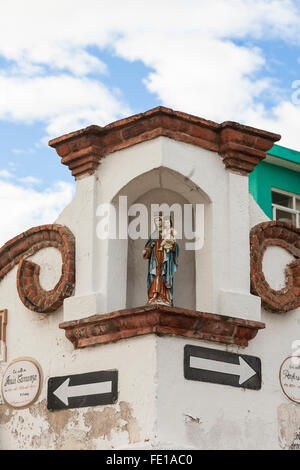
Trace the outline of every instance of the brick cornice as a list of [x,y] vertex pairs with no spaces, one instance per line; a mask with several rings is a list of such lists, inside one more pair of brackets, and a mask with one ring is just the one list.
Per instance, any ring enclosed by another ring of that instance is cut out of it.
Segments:
[[66,337],[72,342],[75,348],[82,348],[98,344],[103,344],[141,335],[150,334],[180,336],[195,339],[247,346],[249,340],[255,337],[259,329],[266,328],[263,323],[209,313],[205,313],[181,308],[166,306],[158,304],[153,304],[140,307],[116,311],[106,314],[89,317],[78,320],[60,323],[59,327],[65,330]]
[[219,153],[228,169],[244,175],[248,175],[265,156],[266,151],[272,148],[273,144],[280,139],[279,135],[229,121],[219,124],[191,115],[163,107],[158,107],[145,112],[120,120],[103,127],[93,125],[49,141],[49,145],[54,148],[62,159],[62,163],[68,166],[75,178],[94,173],[102,157],[116,151],[159,136],[164,136],[172,139],[201,147]]
[[[0,282],[8,272],[18,264],[17,279],[17,288],[20,299],[25,306],[29,309],[36,312],[45,313],[53,312],[63,304],[63,300],[71,295],[74,289],[75,283],[75,240],[73,234],[67,227],[56,224],[51,225],[45,225],[32,228],[12,239],[5,244],[0,250]],[[39,274],[40,268],[37,264],[25,259],[42,249],[49,247],[54,247],[60,251],[62,258],[62,273],[60,279],[54,288],[49,291],[44,290],[40,285],[39,280]]]
[[[300,229],[290,224],[278,221],[262,222],[252,228],[250,234],[250,243],[251,289],[252,293],[261,297],[263,306],[266,310],[277,313],[290,311],[300,307]],[[271,246],[277,246],[286,250],[294,256],[296,260],[288,264],[285,269],[286,283],[282,289],[278,290],[272,289],[265,278],[263,271],[263,259],[266,249]]]

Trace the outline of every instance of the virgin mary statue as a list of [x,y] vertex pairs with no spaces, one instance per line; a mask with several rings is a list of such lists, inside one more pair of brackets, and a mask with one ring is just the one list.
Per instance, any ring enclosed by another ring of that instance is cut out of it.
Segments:
[[143,251],[144,258],[148,260],[147,291],[148,289],[148,304],[152,304],[156,303],[173,306],[173,281],[176,270],[177,272],[179,248],[174,236],[174,232],[170,218],[163,218],[159,215],[154,218],[155,226],[155,230],[150,236]]

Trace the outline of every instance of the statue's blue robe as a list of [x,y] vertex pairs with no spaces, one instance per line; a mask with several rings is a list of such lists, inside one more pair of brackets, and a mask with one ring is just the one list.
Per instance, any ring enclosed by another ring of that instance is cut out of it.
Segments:
[[[175,250],[168,253],[164,249],[164,260],[162,270],[162,277],[164,285],[169,289],[171,301],[173,306],[173,279],[178,267],[178,262],[179,248],[176,242]],[[155,251],[155,241],[159,238],[158,231],[154,231],[151,235],[146,244],[145,247],[152,247],[151,255],[148,262],[147,288],[148,292],[156,276],[156,271],[158,264],[158,262]]]

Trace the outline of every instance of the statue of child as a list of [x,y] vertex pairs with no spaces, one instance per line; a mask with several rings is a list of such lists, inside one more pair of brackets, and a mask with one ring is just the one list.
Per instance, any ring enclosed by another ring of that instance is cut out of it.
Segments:
[[172,222],[170,218],[165,218],[162,233],[162,241],[160,246],[159,251],[162,251],[164,248],[168,253],[173,250],[176,244],[176,240],[175,235],[176,234],[175,230],[172,226]]

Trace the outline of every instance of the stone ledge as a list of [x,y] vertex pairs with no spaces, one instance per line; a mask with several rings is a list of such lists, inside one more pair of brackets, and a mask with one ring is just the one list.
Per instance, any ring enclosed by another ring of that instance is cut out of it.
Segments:
[[106,314],[96,315],[78,320],[60,323],[59,327],[65,330],[66,337],[71,341],[76,349],[118,341],[118,340],[153,333],[159,335],[171,335],[228,344],[234,344],[247,347],[249,341],[255,337],[259,329],[266,328],[264,323],[214,314],[195,311],[177,307],[170,307],[156,304],[116,311]]

